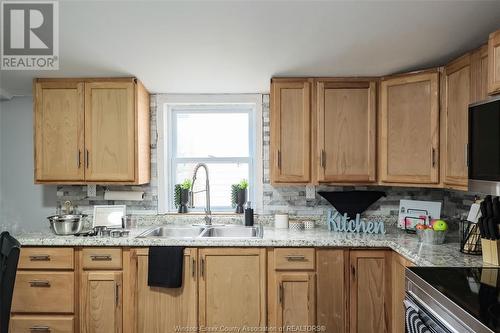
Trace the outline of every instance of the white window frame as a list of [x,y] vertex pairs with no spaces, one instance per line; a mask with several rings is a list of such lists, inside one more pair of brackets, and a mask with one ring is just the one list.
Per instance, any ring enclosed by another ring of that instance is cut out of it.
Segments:
[[[223,95],[207,94],[159,94],[157,97],[158,112],[157,117],[157,134],[158,140],[157,144],[158,154],[157,158],[158,188],[158,213],[162,214],[167,213],[175,213],[176,211],[172,209],[173,205],[173,199],[170,194],[170,187],[174,185],[170,183],[170,179],[174,179],[172,175],[173,169],[170,162],[173,151],[170,129],[173,119],[172,114],[176,109],[182,109],[182,107],[203,108],[210,108],[210,106],[234,106],[236,110],[250,107],[252,115],[250,118],[251,123],[249,137],[251,138],[250,147],[250,154],[253,154],[253,166],[251,162],[248,167],[252,169],[250,173],[254,178],[249,180],[252,193],[248,195],[253,199],[253,205],[257,214],[262,212],[263,183],[262,120],[262,94],[227,94]],[[220,211],[223,213],[228,213],[228,211]]]

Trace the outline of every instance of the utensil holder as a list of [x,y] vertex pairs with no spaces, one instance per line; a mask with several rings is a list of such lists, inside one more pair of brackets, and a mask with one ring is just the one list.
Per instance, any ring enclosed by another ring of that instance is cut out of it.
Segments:
[[481,239],[483,258],[483,262],[489,264],[496,265],[494,266],[499,266],[500,264],[500,240],[491,240],[483,238]]
[[479,228],[476,223],[473,223],[462,219],[459,223],[460,250],[461,253],[472,255],[481,255],[482,253],[481,244],[481,240]]

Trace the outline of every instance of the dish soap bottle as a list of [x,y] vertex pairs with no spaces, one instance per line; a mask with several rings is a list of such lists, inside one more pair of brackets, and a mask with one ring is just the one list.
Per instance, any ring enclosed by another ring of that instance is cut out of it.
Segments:
[[254,224],[254,211],[251,207],[251,201],[247,202],[247,206],[244,212],[245,220],[245,226],[253,226]]

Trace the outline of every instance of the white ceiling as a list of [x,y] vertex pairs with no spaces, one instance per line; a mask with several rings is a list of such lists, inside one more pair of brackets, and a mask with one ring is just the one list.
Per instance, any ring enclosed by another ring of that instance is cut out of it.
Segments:
[[357,2],[275,1],[178,2],[164,1],[60,1],[60,71],[1,71],[0,90],[3,94],[22,95],[31,94],[31,78],[36,77],[92,76],[113,76],[134,75],[141,79],[152,93],[246,93],[265,92],[269,90],[269,80],[273,75],[288,76],[330,76],[381,75],[443,64],[451,58],[486,42],[488,33],[500,27],[500,1],[371,1]]

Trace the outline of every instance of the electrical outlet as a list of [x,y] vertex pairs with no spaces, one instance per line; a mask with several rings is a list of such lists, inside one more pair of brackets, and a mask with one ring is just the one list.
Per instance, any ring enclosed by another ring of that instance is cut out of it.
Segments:
[[315,186],[313,185],[306,185],[306,200],[314,200],[316,197],[316,193]]
[[91,184],[87,185],[87,197],[92,198],[96,197],[97,195],[96,185],[94,184]]

